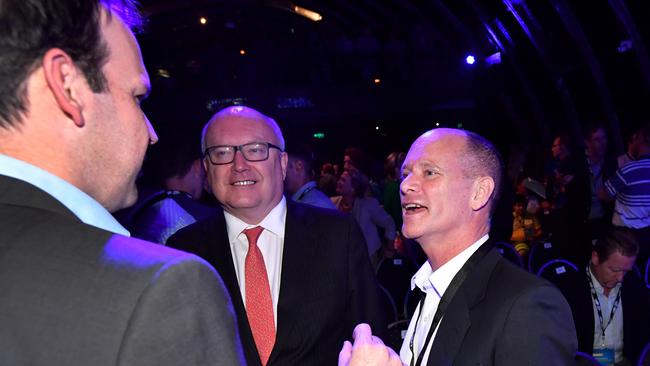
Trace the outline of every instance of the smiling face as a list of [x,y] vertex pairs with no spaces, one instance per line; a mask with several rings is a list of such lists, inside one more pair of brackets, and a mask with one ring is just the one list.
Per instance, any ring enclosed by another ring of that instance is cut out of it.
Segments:
[[402,168],[403,181],[400,186],[403,218],[403,233],[405,237],[417,240],[421,244],[430,241],[440,241],[447,240],[453,236],[465,222],[471,221],[472,211],[470,200],[474,180],[465,176],[460,156],[465,155],[466,138],[462,132],[454,131],[434,130],[425,134],[416,140],[409,151]]
[[[287,154],[271,147],[269,151],[269,157],[266,161],[250,162],[246,161],[240,151],[236,152],[233,163],[221,165],[214,165],[206,158],[204,164],[211,189],[217,199],[226,211],[250,224],[257,224],[279,203],[283,195],[283,183],[287,168]],[[253,142],[266,142],[281,146],[280,140],[263,115],[251,109],[242,107],[236,107],[229,109],[235,113],[218,113],[209,123],[205,136],[206,146],[229,145],[237,146]]]

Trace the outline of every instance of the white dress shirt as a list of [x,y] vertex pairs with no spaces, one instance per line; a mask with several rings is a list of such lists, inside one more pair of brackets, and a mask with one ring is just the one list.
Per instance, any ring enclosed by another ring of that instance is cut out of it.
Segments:
[[282,264],[282,259],[285,233],[286,213],[286,201],[284,197],[258,225],[251,225],[224,211],[231,252],[242,298],[245,306],[246,301],[245,286],[245,259],[248,252],[248,240],[243,230],[259,226],[264,228],[258,239],[257,244],[263,256],[269,282],[273,306],[275,324],[277,325],[277,307],[280,289],[280,284]]
[[[605,336],[603,340],[600,322],[595,302],[592,297],[592,305],[594,317],[594,338],[593,349],[614,349],[615,363],[621,362],[623,358],[623,348],[624,344],[623,333],[623,315],[622,304],[623,300],[622,297],[613,315],[613,319],[605,331]],[[619,283],[609,292],[609,296],[605,296],[603,288],[594,275],[590,267],[589,273],[600,304],[603,318],[603,326],[609,322],[611,311],[619,291],[621,291],[621,283]]]
[[[444,294],[453,278],[460,270],[467,261],[489,237],[486,234],[473,244],[444,264],[434,272],[427,260],[411,279],[411,291],[416,286],[427,295],[425,299],[421,313],[419,304],[416,308],[414,314],[411,320],[402,346],[400,352],[400,358],[404,364],[409,365],[413,356],[409,347],[410,340],[413,336],[413,350],[416,361],[423,347],[432,322],[436,312],[441,298]],[[431,348],[435,338],[441,319],[433,333],[432,337],[428,344],[423,357],[423,365],[427,362]],[[417,329],[413,329],[420,313]]]
[[115,220],[113,216],[99,203],[93,198],[70,183],[40,168],[20,160],[10,157],[6,155],[0,154],[0,174],[20,180],[31,184],[49,194],[67,208],[84,223],[112,232],[128,236],[130,236],[129,232]]

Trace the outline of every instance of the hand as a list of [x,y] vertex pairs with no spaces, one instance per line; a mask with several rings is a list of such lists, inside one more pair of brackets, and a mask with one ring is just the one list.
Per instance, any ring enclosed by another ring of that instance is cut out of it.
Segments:
[[390,348],[385,346],[381,340],[377,337],[372,335],[370,325],[362,323],[356,326],[353,332],[354,346],[349,341],[345,341],[342,349],[339,355],[339,359],[338,366],[404,366],[396,353]]

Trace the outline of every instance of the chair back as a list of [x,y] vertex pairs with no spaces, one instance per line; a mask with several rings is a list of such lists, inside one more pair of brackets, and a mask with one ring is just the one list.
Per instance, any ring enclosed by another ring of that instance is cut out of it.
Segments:
[[[637,366],[650,366],[650,341],[644,348],[642,351],[638,361]],[[647,272],[646,275],[647,277]]]
[[411,278],[417,270],[414,264],[407,259],[402,257],[397,256],[393,258],[383,258],[378,265],[377,270],[377,280],[390,294],[396,304],[403,304],[406,296],[410,289]]
[[578,274],[579,270],[577,266],[573,263],[567,260],[563,259],[555,259],[550,261],[545,264],[538,270],[537,275],[546,279],[553,283],[557,283],[563,278],[569,276]]
[[401,347],[407,332],[410,321],[409,319],[404,319],[392,323],[388,325],[387,340],[386,344],[394,350],[399,353]]
[[389,324],[394,322],[398,320],[397,308],[395,302],[393,298],[386,288],[380,285],[379,285],[381,301],[382,308],[383,312],[384,310],[385,318],[388,321],[384,324]]
[[558,248],[549,241],[540,241],[534,244],[533,244],[529,252],[528,259],[528,270],[532,273],[537,273],[543,265],[551,260],[561,258]]
[[494,246],[504,258],[521,268],[523,268],[523,262],[521,257],[513,245],[506,242],[500,241],[494,243]]

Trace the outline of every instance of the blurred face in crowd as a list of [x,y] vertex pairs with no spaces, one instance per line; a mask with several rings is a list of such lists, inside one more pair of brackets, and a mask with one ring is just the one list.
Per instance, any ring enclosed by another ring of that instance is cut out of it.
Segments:
[[[279,203],[283,195],[283,182],[286,175],[288,158],[286,153],[274,148],[270,148],[267,160],[253,162],[247,161],[240,151],[236,151],[233,162],[221,165],[213,165],[206,156],[204,163],[212,192],[226,211],[250,224],[257,224]],[[205,147],[224,145],[238,146],[254,142],[270,143],[276,145],[281,146],[280,140],[264,115],[254,110],[244,107],[231,107],[228,113],[219,112],[210,122],[205,134]]]
[[606,260],[601,261],[597,253],[593,250],[592,255],[591,268],[594,275],[603,288],[608,292],[615,287],[618,283],[622,283],[625,274],[632,270],[637,256],[628,257],[623,255],[617,251],[613,252]]
[[561,159],[566,155],[567,151],[566,146],[562,143],[560,138],[559,137],[555,139],[554,140],[551,149],[552,156],[557,159]]
[[594,158],[601,158],[605,155],[607,148],[607,136],[605,131],[603,128],[599,128],[594,131],[586,141],[587,148],[590,156]]
[[355,192],[354,191],[352,184],[352,179],[350,174],[348,170],[344,170],[337,182],[336,192],[340,195],[351,195]]
[[84,116],[85,125],[88,129],[89,137],[83,144],[79,157],[84,170],[80,188],[97,200],[111,212],[132,205],[137,200],[137,191],[135,183],[148,145],[157,141],[157,137],[151,124],[140,108],[140,101],[149,93],[150,81],[143,63],[139,47],[133,34],[116,14],[109,20],[103,11],[101,23],[102,33],[109,50],[108,60],[102,69],[107,80],[107,91],[99,93],[93,93],[88,89],[91,96],[86,104],[88,114]]

